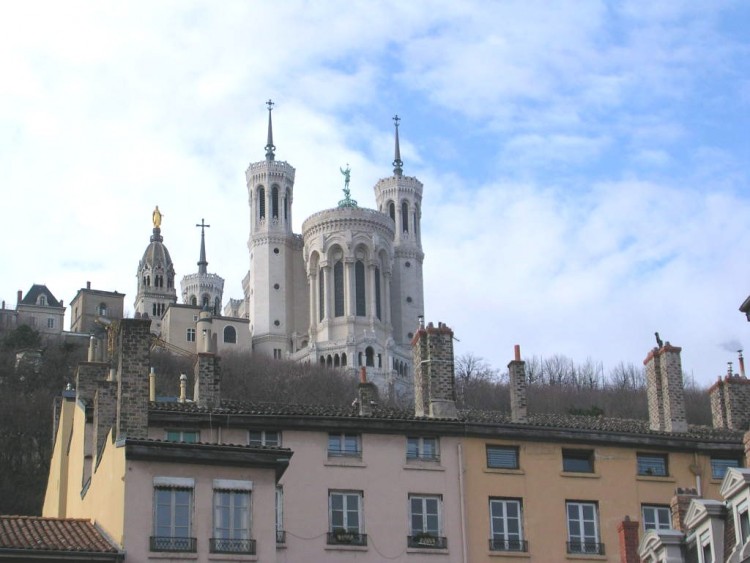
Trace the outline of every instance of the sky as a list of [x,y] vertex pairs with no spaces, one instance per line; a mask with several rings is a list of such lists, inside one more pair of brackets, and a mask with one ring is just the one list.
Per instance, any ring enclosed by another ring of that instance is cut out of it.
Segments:
[[683,370],[700,386],[712,383],[750,342],[750,325],[737,308],[750,293],[750,171],[750,3],[739,1],[424,1],[168,2],[16,2],[5,5],[0,23],[0,181],[4,238],[1,254],[0,298],[14,308],[17,292],[42,282],[66,305],[89,280],[94,288],[126,292],[125,308],[132,316],[138,263],[151,237],[151,212],[157,204],[163,213],[162,233],[179,278],[197,270],[201,219],[205,217],[208,268],[226,279],[224,299],[242,296],[241,281],[248,269],[249,210],[244,172],[250,163],[265,158],[267,99],[273,99],[275,157],[296,167],[293,210],[295,233],[309,214],[335,206],[342,197],[341,167],[350,164],[352,197],[363,207],[375,207],[373,185],[393,172],[393,115],[398,113],[404,173],[423,181],[422,232],[426,321],[447,323],[455,332],[457,355],[471,353],[504,370],[519,343],[524,357],[564,355],[577,362],[594,361],[606,373],[621,362],[639,365],[655,343],[654,332],[682,349]]

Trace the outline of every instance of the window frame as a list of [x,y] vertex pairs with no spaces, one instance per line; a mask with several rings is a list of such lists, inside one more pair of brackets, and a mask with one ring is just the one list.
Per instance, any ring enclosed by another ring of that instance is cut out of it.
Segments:
[[[333,489],[328,491],[328,524],[327,543],[335,545],[367,545],[364,529],[363,491],[353,490],[343,490]],[[341,526],[335,526],[334,521],[338,512],[340,512]],[[334,508],[334,498],[341,498],[341,508]],[[350,525],[349,520],[356,513],[356,526]],[[356,507],[349,506],[356,499]]]
[[[410,548],[431,549],[445,549],[447,545],[443,530],[443,498],[441,494],[409,493],[408,500],[409,534],[406,545]],[[421,526],[415,526],[415,517],[421,521]]]
[[[570,554],[604,554],[604,546],[601,542],[601,531],[599,521],[599,517],[598,502],[594,501],[566,500],[565,507],[566,513],[567,547],[566,551]],[[585,527],[587,523],[593,525],[593,534],[586,533]],[[588,507],[593,513],[593,518],[587,518],[584,512]],[[576,524],[579,528],[579,533],[574,533],[572,524]],[[571,508],[575,508],[577,513],[574,518],[571,518]],[[592,542],[590,538],[594,538]]]
[[[659,531],[672,529],[671,509],[668,505],[650,504],[641,504],[641,513],[643,524],[643,528],[644,532],[651,530]],[[647,511],[653,511],[653,525],[648,525],[646,514]]]
[[[189,552],[195,552],[197,547],[196,539],[192,537],[194,513],[194,486],[166,485],[155,485],[153,495],[153,524],[152,528],[153,534],[150,544],[150,551]],[[180,507],[186,507],[187,522],[177,522]],[[187,502],[178,502],[178,493],[187,493]],[[165,508],[167,512],[168,524],[160,523],[163,518]],[[168,498],[163,497],[164,493],[168,493]],[[186,531],[179,534],[178,529]],[[168,535],[164,535],[163,531],[168,531]]]
[[[516,470],[520,469],[520,462],[519,447],[517,446],[498,444],[486,444],[485,450],[486,452],[486,465],[488,469],[495,469]],[[512,457],[513,464],[511,465],[495,464],[491,463],[492,458],[491,451],[495,450],[496,453],[501,453],[502,457]]]
[[731,457],[718,457],[710,456],[711,478],[713,480],[722,480],[726,474],[727,470],[732,467],[741,467],[742,465],[739,459]]
[[[213,511],[212,534],[209,552],[214,553],[232,553],[255,554],[255,542],[252,538],[252,489],[214,487],[213,493]],[[237,501],[242,498],[245,503],[238,506]],[[223,500],[229,501],[225,504],[219,504]],[[239,516],[240,522],[235,522]],[[223,521],[228,517],[229,521]]]
[[186,342],[196,342],[196,329],[194,328],[187,328],[186,331]]
[[656,453],[650,453],[636,452],[637,474],[640,477],[669,477],[669,461],[668,454]]
[[735,536],[736,544],[741,546],[746,544],[750,538],[750,503],[746,497],[736,505],[734,510],[735,518]]
[[[439,437],[430,436],[407,436],[406,453],[406,458],[407,462],[423,461],[428,462],[440,462],[440,456]],[[432,446],[426,447],[427,443],[432,443]],[[427,451],[431,448],[431,452]]]
[[[565,473],[578,473],[591,474],[595,473],[595,451],[592,449],[574,449],[562,448],[562,471]],[[582,462],[580,461],[586,461],[588,465],[588,469],[581,469],[576,466],[570,466],[570,463]]]
[[[200,443],[200,430],[194,430],[170,429],[165,429],[165,436],[164,440],[168,442],[193,444],[196,443]],[[186,439],[184,438],[188,435],[193,436],[195,440]]]
[[[527,552],[527,543],[524,539],[523,512],[523,504],[521,498],[489,497],[489,504],[490,534],[489,547],[490,551],[517,552]],[[510,532],[508,523],[512,520],[517,520],[517,532]],[[516,507],[517,513],[516,517],[508,515],[508,507],[512,505]],[[493,506],[502,506],[502,514],[496,515]],[[502,522],[502,530],[496,530],[496,521]]]
[[[328,457],[341,458],[362,458],[362,439],[361,434],[357,433],[339,432],[329,432],[328,436],[327,451]],[[332,448],[333,440],[338,440],[338,447]],[[353,443],[353,447],[348,446]]]

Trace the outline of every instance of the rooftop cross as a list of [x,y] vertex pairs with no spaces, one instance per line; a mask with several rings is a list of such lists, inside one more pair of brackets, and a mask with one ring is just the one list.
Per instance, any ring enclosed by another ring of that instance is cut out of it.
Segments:
[[197,264],[199,267],[199,273],[203,274],[207,273],[207,264],[205,246],[205,229],[211,226],[206,224],[204,219],[202,218],[200,224],[194,225],[201,228],[201,244],[199,261]]

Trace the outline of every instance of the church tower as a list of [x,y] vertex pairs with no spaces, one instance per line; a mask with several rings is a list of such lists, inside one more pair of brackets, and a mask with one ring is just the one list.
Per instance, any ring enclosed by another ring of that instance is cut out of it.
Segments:
[[208,309],[215,317],[221,314],[224,280],[216,274],[208,273],[205,244],[205,228],[211,227],[202,219],[200,224],[195,225],[201,228],[201,241],[198,265],[198,272],[184,276],[181,281],[181,290],[183,301],[187,305],[200,306],[203,310]]
[[393,272],[391,280],[391,319],[394,341],[399,345],[408,348],[418,323],[418,317],[424,314],[423,275],[423,266],[424,254],[421,244],[421,208],[423,185],[417,178],[403,175],[403,163],[400,156],[399,129],[400,118],[396,115],[393,119],[395,126],[395,143],[393,176],[379,180],[374,188],[378,210],[391,218],[395,225]]
[[[248,244],[250,259],[249,271],[243,283],[254,351],[278,358],[287,357],[292,348],[291,339],[299,327],[295,327],[295,318],[306,318],[305,310],[295,314],[295,284],[305,286],[304,267],[301,259],[302,241],[300,235],[294,236],[292,228],[292,206],[295,169],[286,162],[276,161],[273,141],[272,118],[273,103],[270,99],[267,103],[268,111],[268,128],[265,160],[251,163],[246,172],[250,217],[250,234]],[[306,295],[304,289],[296,295]]]
[[152,318],[151,333],[160,334],[161,330],[161,318],[166,310],[168,305],[176,303],[177,297],[174,283],[175,273],[172,260],[168,250],[164,244],[161,230],[162,214],[157,206],[152,214],[153,228],[150,243],[146,249],[138,267],[137,278],[137,292],[134,306],[136,317]]

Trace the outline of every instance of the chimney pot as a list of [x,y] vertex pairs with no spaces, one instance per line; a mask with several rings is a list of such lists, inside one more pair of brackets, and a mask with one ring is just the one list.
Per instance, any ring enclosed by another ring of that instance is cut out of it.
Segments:
[[18,290],[17,295],[17,303],[21,304],[20,303],[22,299],[22,291],[20,290]]
[[88,281],[86,283],[86,289],[91,289],[91,283],[92,282]]
[[514,357],[515,361],[520,361],[521,359],[520,345],[516,344],[515,346],[514,344]]

